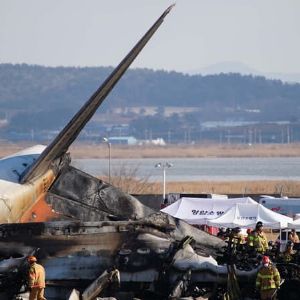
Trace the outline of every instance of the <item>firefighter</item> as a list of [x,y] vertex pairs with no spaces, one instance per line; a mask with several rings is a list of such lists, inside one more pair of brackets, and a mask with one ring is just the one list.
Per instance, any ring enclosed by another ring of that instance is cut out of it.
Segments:
[[245,238],[245,242],[249,245],[254,242],[251,241],[252,238],[251,235],[252,231],[249,227],[246,232],[247,234],[247,236]]
[[249,254],[255,256],[256,256],[256,251],[254,247],[254,238],[255,230],[251,230],[249,227],[247,230],[247,238],[246,236],[245,241],[246,243],[245,248],[248,253]]
[[273,264],[272,265],[268,256],[263,256],[262,261],[263,266],[262,266],[258,272],[256,280],[256,288],[259,290],[260,294],[260,299],[263,300],[269,300],[273,299],[276,293],[276,290],[279,289],[280,285],[280,275],[276,267]]
[[255,229],[252,234],[253,236],[253,246],[258,253],[263,254],[265,253],[268,248],[268,242],[266,237],[263,231],[263,223],[259,221],[259,222],[256,223],[256,225]]
[[30,256],[29,255],[28,260],[30,266],[29,271],[29,275],[28,280],[30,293],[29,300],[47,300],[44,296],[45,282],[45,270],[43,266],[37,263],[37,260],[35,256]]
[[289,241],[293,242],[294,243],[299,243],[299,238],[295,230],[296,229],[292,229],[288,236]]
[[247,236],[246,240],[248,247],[252,249],[254,246],[254,231],[255,233],[254,229],[253,232],[249,227],[247,230]]
[[222,228],[219,228],[219,230],[217,234],[217,237],[222,238],[220,239],[224,240],[226,235],[226,231],[224,227],[220,227]]
[[245,238],[241,231],[241,228],[239,227],[237,227],[232,229],[232,242],[234,246],[235,250],[240,251],[242,251],[245,242]]
[[290,263],[293,259],[293,255],[294,257],[295,251],[293,249],[294,243],[290,241],[289,240],[286,246],[286,248],[282,255],[283,261],[283,262],[288,263]]
[[240,227],[236,227],[235,229],[234,227],[233,233],[234,231],[234,235],[235,243],[238,245],[240,245],[245,243],[245,239],[244,235],[243,235]]

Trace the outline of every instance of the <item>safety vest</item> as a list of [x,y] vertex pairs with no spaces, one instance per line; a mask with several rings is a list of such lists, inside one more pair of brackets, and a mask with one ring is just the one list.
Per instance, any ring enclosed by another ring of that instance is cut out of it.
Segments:
[[256,282],[256,287],[260,289],[261,290],[265,290],[278,288],[280,285],[280,275],[276,267],[272,265],[270,265],[267,267],[263,266],[259,271],[257,275]]
[[34,287],[45,288],[45,270],[43,266],[39,264],[35,263],[32,263],[29,270],[29,287],[34,288]]

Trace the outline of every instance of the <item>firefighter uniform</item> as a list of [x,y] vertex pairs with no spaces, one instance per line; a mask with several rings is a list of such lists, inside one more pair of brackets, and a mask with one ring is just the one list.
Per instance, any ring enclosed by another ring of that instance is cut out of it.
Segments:
[[234,237],[236,241],[236,244],[240,245],[245,243],[245,238],[243,234],[241,233],[237,233]]
[[267,266],[263,266],[259,271],[257,275],[256,284],[256,288],[259,289],[260,293],[261,300],[271,300],[274,295],[275,291],[279,288],[280,284],[280,275],[277,269],[274,265],[270,264]]
[[285,251],[283,254],[283,262],[286,263],[290,263],[293,259],[293,257],[294,253],[289,251]]
[[292,229],[291,233],[289,233],[288,238],[291,242],[295,243],[299,243],[300,241],[299,242],[299,237],[295,230],[296,229]]
[[255,231],[253,234],[253,245],[257,252],[263,254],[265,253],[268,248],[268,242],[266,237],[263,232],[261,232]]
[[250,231],[252,232],[248,231],[247,234],[248,232],[247,240],[247,244],[249,247],[253,247],[254,245],[254,232]]
[[293,243],[289,241],[287,245],[286,250],[283,252],[282,257],[283,262],[288,263],[292,262],[292,261],[294,258],[295,253],[296,253],[293,249],[293,245],[294,245]]
[[30,264],[29,275],[28,281],[30,290],[30,293],[29,300],[47,300],[44,296],[45,282],[45,270],[43,266],[39,264],[36,263],[36,258],[34,257],[29,257],[28,260]]

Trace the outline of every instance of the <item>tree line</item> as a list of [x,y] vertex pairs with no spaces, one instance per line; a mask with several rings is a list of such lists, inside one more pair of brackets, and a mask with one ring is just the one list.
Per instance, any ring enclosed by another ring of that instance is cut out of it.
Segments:
[[[169,106],[176,107],[198,107],[197,112],[166,118],[158,112],[155,116],[144,117],[137,115],[132,116],[131,122],[135,130],[147,127],[146,122],[150,123],[154,126],[163,128],[170,127],[170,123],[176,123],[180,122],[182,127],[196,126],[199,122],[231,120],[268,122],[266,121],[286,121],[295,122],[299,120],[300,112],[300,84],[290,84],[277,80],[270,80],[261,76],[243,75],[233,73],[203,76],[199,75],[189,75],[176,72],[169,72],[161,70],[156,71],[148,69],[129,69],[101,107],[98,112],[107,112],[116,107],[137,107],[155,106],[162,109]],[[0,64],[0,117],[9,116],[9,124],[6,130],[21,130],[25,128],[39,128],[53,130],[65,125],[65,120],[70,118],[92,94],[112,71],[113,67],[50,67],[22,64]]]

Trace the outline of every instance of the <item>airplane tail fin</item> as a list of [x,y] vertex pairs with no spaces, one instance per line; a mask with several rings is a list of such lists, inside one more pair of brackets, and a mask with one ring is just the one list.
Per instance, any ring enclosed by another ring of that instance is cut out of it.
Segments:
[[42,174],[48,169],[52,161],[60,157],[67,152],[69,147],[79,134],[82,129],[94,114],[97,109],[102,103],[106,97],[144,47],[162,23],[165,17],[170,11],[174,5],[174,3],[164,11],[164,12],[153,25],[139,41],[121,62],[113,71],[84,105],[80,109],[66,126],[41,154],[32,166],[26,171],[21,179],[21,183],[25,183]]

